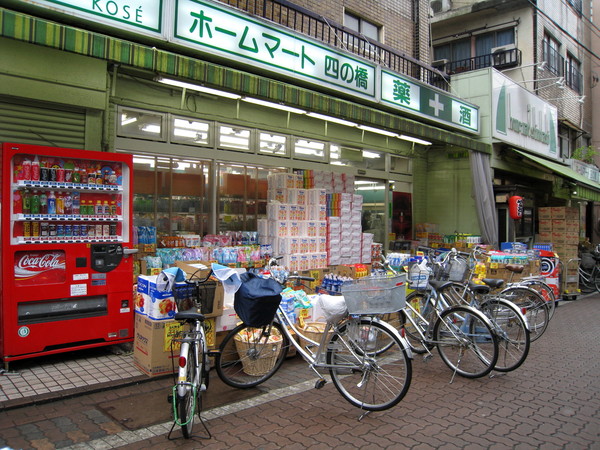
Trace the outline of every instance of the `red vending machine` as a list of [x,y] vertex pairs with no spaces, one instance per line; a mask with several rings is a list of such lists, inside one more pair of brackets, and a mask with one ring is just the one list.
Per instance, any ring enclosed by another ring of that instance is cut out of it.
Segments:
[[3,143],[0,165],[1,199],[0,245],[1,255],[0,300],[0,357],[6,367],[10,361],[68,351],[132,341],[134,328],[132,297],[133,273],[131,207],[132,156],[120,154],[7,143]]

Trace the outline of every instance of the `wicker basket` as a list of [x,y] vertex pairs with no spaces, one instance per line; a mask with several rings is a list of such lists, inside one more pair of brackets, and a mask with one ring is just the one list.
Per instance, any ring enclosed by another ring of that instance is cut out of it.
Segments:
[[[326,322],[306,322],[304,326],[301,331],[302,335],[320,344],[323,333],[325,332]],[[302,347],[306,347],[313,346],[309,341],[300,337],[300,343]]]
[[281,336],[271,336],[267,342],[257,344],[244,339],[241,335],[236,335],[235,340],[236,349],[242,362],[244,372],[249,375],[254,376],[259,376],[264,375],[270,371],[274,366],[281,351],[282,344],[282,340]]

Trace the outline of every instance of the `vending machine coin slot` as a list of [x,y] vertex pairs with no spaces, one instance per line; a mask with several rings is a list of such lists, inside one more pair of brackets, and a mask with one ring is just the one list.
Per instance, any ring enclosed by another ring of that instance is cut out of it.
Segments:
[[121,244],[93,244],[91,247],[91,268],[99,272],[109,272],[115,269],[121,261],[123,257],[123,249]]

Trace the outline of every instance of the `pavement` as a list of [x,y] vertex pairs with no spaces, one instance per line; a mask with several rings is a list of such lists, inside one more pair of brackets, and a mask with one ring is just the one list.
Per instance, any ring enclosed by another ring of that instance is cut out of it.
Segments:
[[476,449],[487,448],[600,449],[600,294],[595,294],[575,301],[561,302],[545,334],[533,344],[526,362],[516,371],[473,380],[457,377],[450,383],[452,374],[437,355],[426,362],[418,354],[413,361],[413,378],[409,392],[400,404],[389,410],[368,415],[359,420],[361,412],[345,401],[330,382],[321,390],[314,389],[315,375],[299,357],[289,359],[272,379],[257,388],[239,391],[225,386],[213,371],[202,415],[206,428],[197,423],[192,440],[184,440],[179,429],[172,430],[171,406],[165,401],[173,383],[172,377],[149,378],[136,369],[127,348],[107,347],[11,363],[9,370],[0,376],[0,448],[23,449],[97,449],[120,448],[128,449],[221,448],[229,447],[255,449],[354,448]]

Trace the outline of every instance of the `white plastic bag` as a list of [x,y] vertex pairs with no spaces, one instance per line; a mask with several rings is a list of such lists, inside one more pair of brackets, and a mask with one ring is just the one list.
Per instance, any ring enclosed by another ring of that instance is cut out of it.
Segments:
[[423,258],[421,262],[412,266],[409,272],[409,277],[410,287],[413,289],[424,289],[427,287],[430,273],[430,271],[427,265],[427,259]]
[[345,301],[343,296],[339,295],[335,295],[319,294],[315,301],[318,309],[321,310],[326,321],[332,323],[336,323],[347,315],[347,310]]

